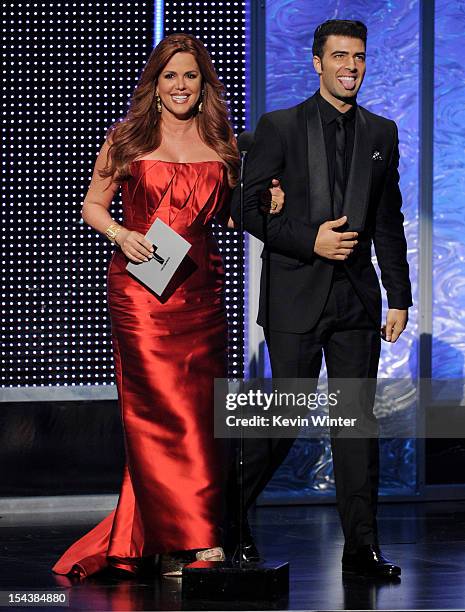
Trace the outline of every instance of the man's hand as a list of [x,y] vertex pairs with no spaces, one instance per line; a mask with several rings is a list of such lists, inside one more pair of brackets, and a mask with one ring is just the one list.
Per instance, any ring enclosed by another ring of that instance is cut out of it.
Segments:
[[348,217],[344,216],[336,220],[323,223],[319,228],[314,247],[314,252],[318,255],[327,259],[334,260],[346,260],[352,252],[355,246],[359,242],[355,239],[359,236],[357,232],[347,232],[341,233],[333,230],[345,225]]
[[388,309],[386,320],[386,325],[381,328],[381,336],[387,341],[392,343],[396,342],[399,337],[406,327],[408,319],[408,310],[394,309]]

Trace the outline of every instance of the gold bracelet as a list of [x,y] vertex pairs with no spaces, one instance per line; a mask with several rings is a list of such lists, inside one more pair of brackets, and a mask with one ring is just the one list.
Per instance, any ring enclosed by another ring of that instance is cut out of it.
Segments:
[[105,234],[113,244],[116,244],[116,237],[118,234],[123,228],[122,226],[115,222],[114,222],[105,230]]

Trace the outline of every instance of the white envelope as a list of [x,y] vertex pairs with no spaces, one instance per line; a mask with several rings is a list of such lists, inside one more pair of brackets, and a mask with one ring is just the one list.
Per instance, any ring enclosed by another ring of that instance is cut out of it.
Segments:
[[144,237],[154,245],[154,250],[153,257],[146,262],[137,263],[129,262],[126,268],[129,272],[159,296],[161,295],[191,247],[191,244],[161,220],[157,218],[152,225]]

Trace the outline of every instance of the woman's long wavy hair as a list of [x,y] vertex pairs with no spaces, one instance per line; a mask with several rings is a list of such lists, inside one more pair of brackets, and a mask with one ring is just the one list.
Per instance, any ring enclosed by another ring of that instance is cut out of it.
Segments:
[[112,177],[115,181],[123,181],[130,178],[130,162],[145,153],[152,152],[160,146],[161,140],[159,114],[156,108],[156,92],[159,75],[173,56],[179,52],[191,53],[197,61],[202,77],[202,112],[198,112],[198,104],[195,110],[200,137],[206,145],[214,149],[227,166],[230,185],[234,185],[237,181],[239,164],[239,154],[229,118],[227,105],[224,98],[225,90],[216,73],[210,57],[204,45],[193,36],[183,33],[168,35],[155,47],[150,56],[132,96],[126,116],[111,126],[107,132],[107,139],[110,143],[106,167],[99,173],[102,178]]

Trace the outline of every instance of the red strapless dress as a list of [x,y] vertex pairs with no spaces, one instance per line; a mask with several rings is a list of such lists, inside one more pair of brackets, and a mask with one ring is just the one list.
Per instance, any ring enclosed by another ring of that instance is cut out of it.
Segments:
[[229,215],[229,190],[225,166],[220,162],[175,163],[153,160],[138,160],[132,164],[132,179],[122,184],[123,225],[145,234],[157,216],[192,243],[188,263],[176,288],[162,301],[126,271],[127,259],[119,248],[113,253],[108,272],[108,299],[111,318],[117,389],[123,424],[127,460],[117,508],[93,529],[72,545],[55,564],[53,571],[59,574],[77,573],[83,576],[93,574],[109,564],[132,571],[142,557],[158,553],[221,546],[221,522],[223,498],[224,466],[222,446],[213,438],[213,382],[215,377],[226,377],[227,326],[223,295],[224,268],[211,227],[213,216],[225,218]]

